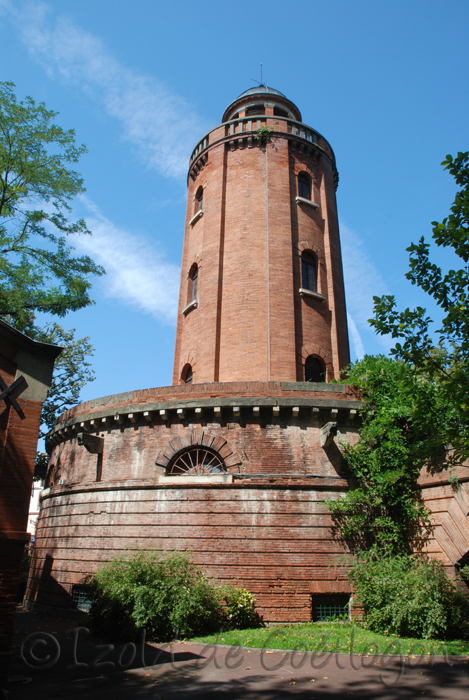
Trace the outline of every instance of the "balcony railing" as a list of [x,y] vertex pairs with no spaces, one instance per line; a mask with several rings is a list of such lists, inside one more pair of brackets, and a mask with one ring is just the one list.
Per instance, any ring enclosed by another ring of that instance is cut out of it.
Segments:
[[[224,124],[225,128],[225,138],[228,137],[238,135],[242,133],[248,135],[267,125],[273,121],[286,123],[286,132],[305,140],[310,143],[317,145],[324,150],[334,158],[332,150],[327,142],[317,131],[302,123],[291,119],[268,115],[259,115],[259,117],[252,116],[235,119]],[[202,152],[208,148],[210,141],[210,133],[203,137],[198,143],[191,154],[190,165],[195,161]]]

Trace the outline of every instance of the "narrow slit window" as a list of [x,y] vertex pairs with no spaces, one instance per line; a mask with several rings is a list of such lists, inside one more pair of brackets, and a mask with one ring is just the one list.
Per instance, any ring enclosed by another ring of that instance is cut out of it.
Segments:
[[198,276],[198,269],[197,264],[192,271],[191,280],[192,293],[191,296],[191,301],[195,301],[197,298]]
[[314,255],[307,251],[303,251],[301,258],[302,270],[302,288],[310,291],[317,292],[317,261]]
[[203,210],[203,199],[204,191],[203,193],[203,188],[202,186],[198,188],[195,199],[195,213],[196,213]]
[[305,199],[311,200],[311,182],[309,176],[305,173],[299,173],[298,178],[298,195]]

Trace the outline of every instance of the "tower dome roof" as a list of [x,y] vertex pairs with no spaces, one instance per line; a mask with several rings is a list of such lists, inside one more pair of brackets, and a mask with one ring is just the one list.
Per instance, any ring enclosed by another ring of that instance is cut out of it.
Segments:
[[249,89],[240,94],[240,95],[237,99],[243,96],[252,94],[265,93],[282,96],[282,97],[287,98],[284,94],[277,90],[273,88],[269,87],[265,85],[260,85]]
[[296,105],[281,92],[271,87],[262,84],[251,88],[241,93],[234,101],[229,104],[224,113],[221,122],[225,122],[233,118],[233,115],[237,109],[248,103],[253,98],[266,98],[270,101],[278,102],[278,104],[287,107],[291,113],[291,115],[295,120],[302,121],[301,113]]

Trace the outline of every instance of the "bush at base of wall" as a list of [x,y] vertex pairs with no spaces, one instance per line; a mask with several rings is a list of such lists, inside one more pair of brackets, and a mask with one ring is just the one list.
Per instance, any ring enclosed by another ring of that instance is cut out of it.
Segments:
[[205,634],[223,629],[261,626],[262,620],[255,611],[255,599],[248,591],[229,587],[216,587],[197,566],[192,563],[188,554],[175,551],[167,556],[145,553],[121,556],[107,563],[95,574],[86,580],[92,603],[89,615],[91,626],[101,634],[118,639],[137,638],[139,630],[146,629],[148,639],[156,641],[168,641],[176,636],[180,638]]
[[357,555],[349,575],[350,580],[356,589],[356,595],[363,606],[365,627],[380,633],[427,639],[469,639],[469,598],[455,587],[455,583],[448,578],[443,566],[435,560],[410,555],[392,556],[378,556],[375,550],[365,554]]

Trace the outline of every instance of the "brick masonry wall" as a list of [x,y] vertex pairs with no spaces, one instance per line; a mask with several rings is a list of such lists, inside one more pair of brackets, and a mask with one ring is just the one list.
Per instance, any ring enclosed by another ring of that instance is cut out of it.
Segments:
[[[339,376],[340,369],[349,362],[348,339],[335,191],[335,170],[331,148],[322,140],[321,149],[305,148],[300,138],[288,134],[287,121],[266,117],[263,121],[274,130],[272,142],[262,147],[251,137],[224,139],[220,126],[209,135],[210,145],[202,160],[204,165],[189,181],[173,383],[179,385],[185,364],[192,365],[195,383],[215,381],[303,380],[303,362],[309,353],[320,356],[327,367],[328,379]],[[326,301],[298,295],[301,284],[301,251],[313,250],[319,265],[319,291],[326,297]],[[313,181],[313,199],[319,206],[318,210],[297,203],[297,176],[299,171],[307,171]],[[189,272],[195,262],[199,268],[197,307],[182,313],[188,302]],[[196,204],[195,195],[201,186],[204,191],[203,216],[191,223]]]
[[[39,426],[41,403],[18,397],[18,403],[24,414],[21,418],[12,407],[2,402],[0,416],[0,546],[0,687],[3,687],[5,673],[8,667],[22,557],[25,545],[29,540],[29,535],[26,531]],[[14,371],[6,371],[11,364],[3,357],[0,365],[2,377],[10,385],[14,377]]]
[[[49,605],[70,606],[71,588],[105,561],[128,549],[147,549],[152,551],[191,550],[195,562],[220,581],[246,587],[256,595],[266,621],[298,621],[310,619],[313,594],[350,592],[344,569],[330,566],[343,550],[334,540],[325,500],[338,497],[349,487],[341,458],[339,439],[357,440],[357,427],[350,418],[350,408],[357,405],[357,398],[349,387],[322,386],[323,392],[303,385],[239,382],[162,388],[94,400],[70,410],[56,428],[61,440],[52,449],[49,477],[50,492],[45,497],[39,520],[35,553],[27,597],[31,601]],[[469,528],[466,515],[469,505],[466,469],[460,468],[461,489],[457,492],[448,482],[448,474],[422,475],[422,497],[434,515],[435,529],[427,552],[441,560],[452,575],[455,563],[469,552]],[[209,444],[220,450],[234,479],[233,484],[195,483],[165,483],[160,480],[171,457],[184,445]],[[97,481],[97,456],[77,444],[76,432],[81,420],[90,433],[101,435],[104,441],[101,481]],[[320,446],[320,426],[329,420],[331,411],[336,409],[340,433],[329,448]],[[154,410],[154,420],[144,419],[144,407],[172,405],[164,422]],[[113,422],[101,429],[102,417],[117,412],[122,423]],[[278,418],[273,416],[272,398],[283,404]],[[196,420],[195,407],[205,404],[204,415]],[[177,419],[177,406],[186,406],[185,418]],[[261,404],[258,419],[251,414],[255,403]],[[217,419],[212,406],[224,404]],[[312,412],[311,405],[323,401],[320,411]],[[235,404],[241,405],[239,418],[232,413]],[[292,415],[294,402],[300,406],[297,418]],[[131,414],[136,422],[132,424],[127,411],[141,411]]]
[[[70,605],[71,586],[80,582],[83,576],[96,570],[100,563],[131,547],[162,551],[177,549],[192,551],[194,561],[219,580],[248,588],[257,596],[263,616],[269,621],[306,620],[310,618],[312,593],[349,591],[343,570],[328,567],[341,550],[331,538],[331,523],[324,500],[337,497],[346,487],[340,450],[337,441],[324,449],[320,443],[320,428],[336,409],[339,422],[339,439],[356,440],[357,431],[349,410],[359,402],[348,387],[279,384],[257,382],[253,386],[248,383],[182,386],[154,391],[174,407],[163,421],[155,410],[149,422],[141,409],[136,421],[131,404],[118,416],[122,423],[113,422],[101,429],[101,416],[122,408],[123,397],[117,396],[79,406],[69,411],[55,429],[60,441],[52,447],[48,479],[50,490],[43,500],[37,531],[34,558],[27,596],[30,601],[50,605]],[[235,481],[231,484],[197,483],[164,484],[160,479],[171,456],[180,448],[191,444],[212,445],[224,459]],[[82,422],[86,431],[104,438],[101,481],[97,481],[98,456],[78,444],[76,434]],[[196,419],[195,408],[207,402],[220,403],[229,399],[218,418],[206,403],[203,417]],[[124,397],[144,409],[141,398],[156,399],[154,392],[138,392]],[[176,406],[186,406],[184,419],[177,418]],[[273,415],[274,402],[281,404],[279,417]],[[259,418],[253,415],[254,404],[260,403]],[[240,407],[239,417],[232,413],[236,402]],[[313,403],[321,404],[319,411],[311,411]],[[298,404],[298,415],[293,415],[293,404]]]
[[[341,475],[341,455],[336,442],[328,449],[320,446],[320,427],[331,419],[331,410],[336,410],[340,437],[356,439],[357,429],[349,414],[359,403],[349,387],[322,386],[323,391],[313,391],[308,384],[295,384],[296,391],[287,385],[260,382],[211,385],[187,385],[151,391],[144,391],[111,397],[75,407],[65,414],[55,431],[58,443],[52,448],[48,478],[50,483],[57,484],[61,481],[69,485],[96,480],[97,457],[78,444],[77,434],[84,430],[103,438],[102,479],[106,481],[133,479],[154,479],[159,473],[160,455],[166,452],[175,438],[187,438],[197,431],[226,440],[223,454],[229,471],[233,473],[258,473],[336,476]],[[164,419],[160,416],[158,408],[172,405]],[[254,416],[253,407],[256,403],[260,406],[259,417]],[[273,404],[280,404],[279,416],[273,414]],[[213,404],[222,406],[220,415],[215,414]],[[178,417],[177,407],[184,407],[184,417]],[[239,416],[232,412],[236,403],[240,408]],[[195,414],[196,406],[203,407],[203,414]],[[144,410],[151,411],[150,421],[144,417]],[[292,414],[295,404],[299,408],[297,417]],[[316,411],[311,410],[315,403],[321,408]],[[165,398],[164,402],[155,402],[159,398]],[[120,422],[115,421],[116,412]]]
[[426,549],[428,554],[442,562],[451,577],[457,572],[456,564],[464,558],[464,565],[469,552],[469,523],[467,515],[469,511],[469,483],[468,468],[464,466],[459,466],[455,473],[459,480],[459,488],[449,483],[447,471],[431,475],[423,474],[420,480],[422,498],[425,505],[431,512],[434,527]]
[[349,590],[343,569],[329,566],[342,552],[330,537],[330,521],[324,499],[337,497],[337,491],[307,487],[275,488],[266,484],[262,486],[198,487],[156,487],[140,490],[137,486],[131,490],[84,491],[58,494],[44,499],[36,536],[36,551],[27,593],[28,600],[47,605],[69,606],[71,587],[112,557],[127,550],[171,551],[175,549],[192,551],[192,560],[220,582],[248,588],[256,597],[260,611],[267,621],[305,621],[311,619],[311,594],[326,591],[344,592]]

